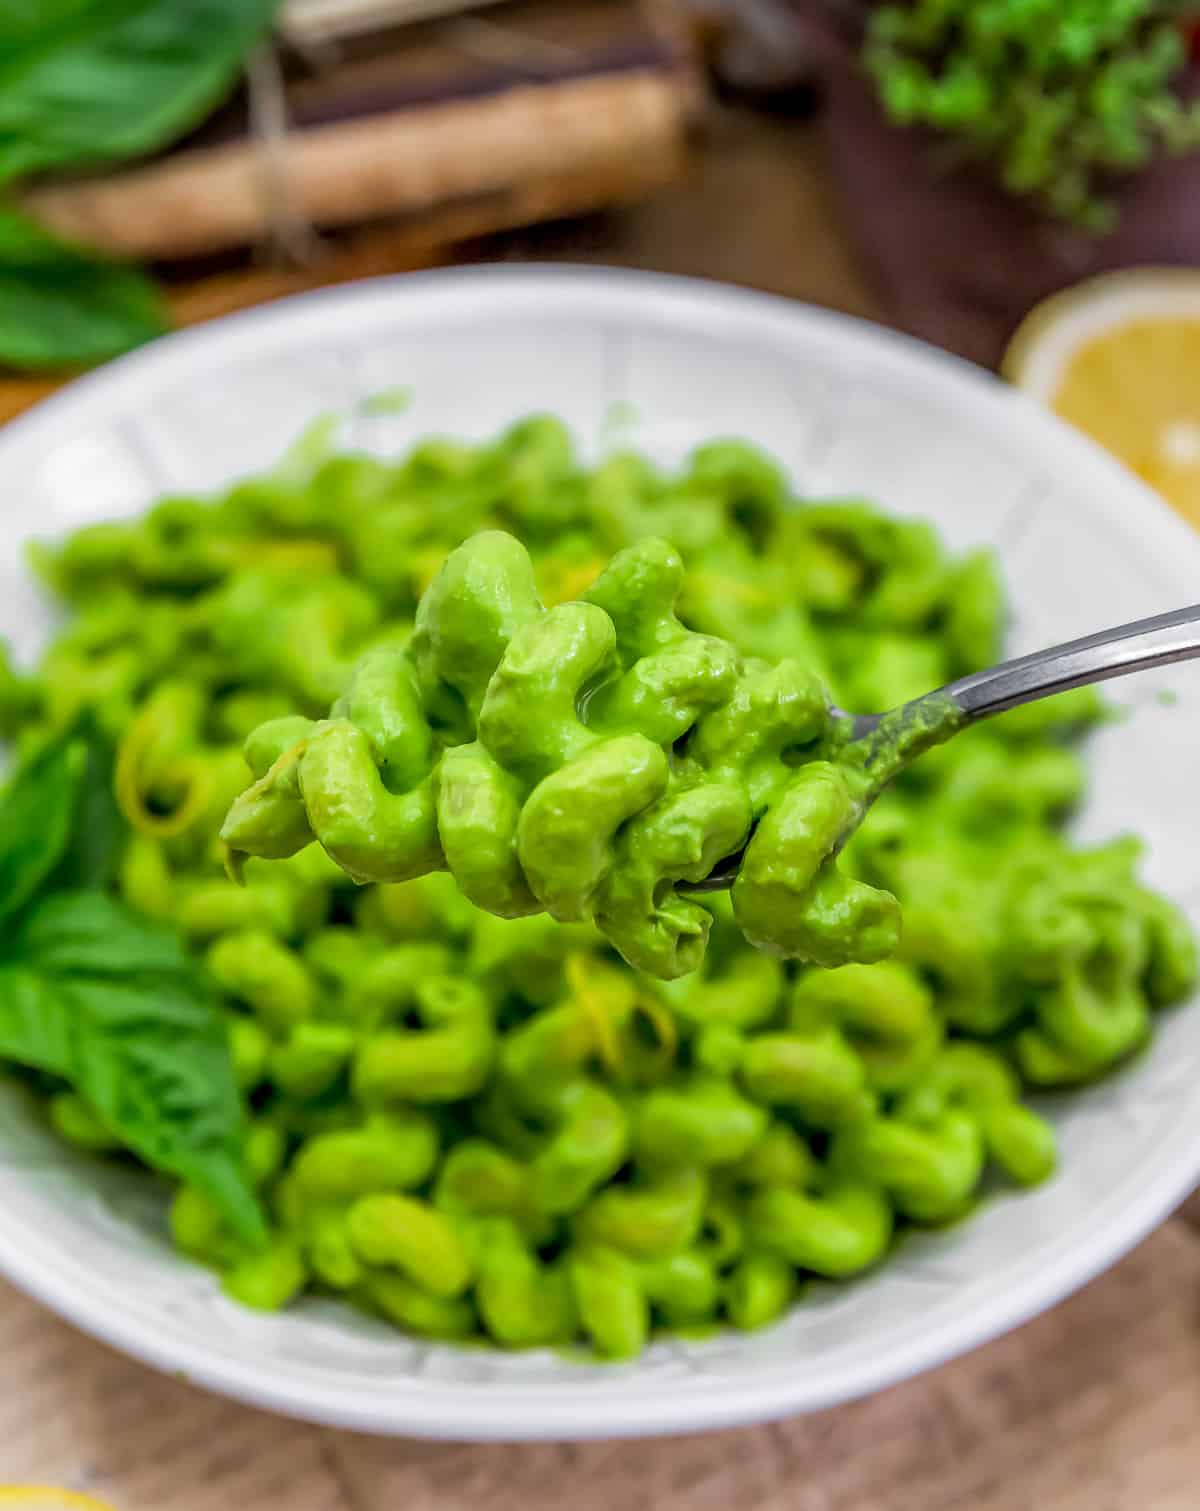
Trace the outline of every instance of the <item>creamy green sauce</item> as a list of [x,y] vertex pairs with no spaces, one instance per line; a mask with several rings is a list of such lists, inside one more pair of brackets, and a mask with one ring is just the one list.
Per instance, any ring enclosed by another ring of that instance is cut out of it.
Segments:
[[[174,1241],[247,1305],[278,1308],[306,1291],[335,1295],[418,1336],[634,1356],[656,1332],[765,1325],[792,1305],[809,1276],[837,1281],[886,1261],[896,1232],[969,1213],[989,1170],[1024,1186],[1055,1166],[1053,1130],[1023,1101],[1028,1088],[1078,1086],[1116,1069],[1148,1039],[1158,1011],[1192,991],[1196,969],[1193,935],[1178,910],[1139,881],[1136,840],[1081,851],[1064,828],[1084,785],[1078,739],[1103,711],[1090,692],[1033,705],[946,740],[955,712],[886,720],[866,744],[848,749],[825,701],[861,714],[894,708],[1001,658],[1004,596],[989,554],[951,555],[931,527],[854,500],[797,500],[773,461],[739,442],[707,445],[670,473],[629,452],[587,468],[557,421],[535,416],[483,445],[430,438],[396,461],[330,453],[328,430],[214,501],[173,496],[132,521],[91,525],[37,555],[41,572],[67,611],[63,627],[32,672],[0,659],[0,732],[24,761],[85,713],[117,749],[116,890],[129,906],[179,931],[215,986],[244,1105],[244,1163],[271,1221],[267,1248],[247,1248],[200,1189],[184,1182],[171,1195]],[[678,885],[736,851],[753,834],[732,897],[688,898]],[[94,1108],[63,1105],[53,1082],[36,1084],[62,1137],[101,1148]],[[230,807],[243,884],[227,878],[219,832]]]

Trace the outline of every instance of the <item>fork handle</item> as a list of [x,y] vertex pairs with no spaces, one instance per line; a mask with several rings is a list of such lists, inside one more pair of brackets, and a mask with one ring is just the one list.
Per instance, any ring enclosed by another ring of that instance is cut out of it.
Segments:
[[[1200,658],[1200,604],[1099,632],[1014,659],[964,677],[882,715],[844,716],[843,758],[855,751],[871,779],[871,789],[863,808],[896,773],[918,755],[975,722],[1057,693],[1154,667]],[[680,891],[698,893],[718,891],[730,886],[742,859],[741,852],[722,861],[710,876],[696,883],[679,883]]]
[[1104,630],[1051,648],[1025,655],[959,679],[941,690],[953,698],[970,723],[1060,692],[1158,666],[1200,657],[1200,604]]
[[1005,662],[966,676],[885,713],[856,717],[851,724],[852,740],[845,750],[858,752],[876,793],[915,757],[972,724],[1033,701],[1075,688],[1157,666],[1200,657],[1200,604],[1105,630]]

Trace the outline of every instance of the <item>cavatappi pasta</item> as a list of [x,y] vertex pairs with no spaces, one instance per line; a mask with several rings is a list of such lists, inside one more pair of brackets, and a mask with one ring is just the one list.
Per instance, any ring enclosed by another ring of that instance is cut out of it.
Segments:
[[577,600],[546,609],[539,600],[531,556],[510,533],[483,530],[452,551],[418,605],[412,637],[374,646],[361,657],[327,720],[302,722],[290,716],[261,725],[246,744],[258,781],[236,801],[221,830],[235,857],[287,858],[315,841],[358,882],[399,882],[447,869],[473,904],[504,919],[545,911],[561,922],[591,922],[631,967],[663,980],[692,974],[704,960],[711,912],[676,889],[680,881],[696,882],[750,840],[731,893],[734,915],[746,939],[777,954],[826,967],[881,960],[896,950],[900,907],[893,895],[840,872],[834,856],[865,810],[870,782],[816,675],[796,660],[744,659],[729,640],[688,630],[674,612],[686,575],[678,550],[650,536],[618,553]]
[[[209,501],[170,497],[134,521],[89,526],[37,556],[69,615],[34,672],[0,661],[0,731],[27,755],[87,711],[114,745],[114,785],[124,819],[118,887],[127,903],[180,929],[220,989],[247,1120],[245,1153],[271,1223],[270,1244],[249,1250],[193,1186],[178,1187],[170,1207],[173,1238],[248,1306],[278,1308],[306,1290],[337,1294],[417,1335],[523,1347],[587,1343],[603,1358],[636,1355],[655,1329],[762,1326],[782,1314],[810,1276],[839,1280],[885,1260],[898,1230],[968,1214],[988,1168],[1021,1185],[1043,1180],[1055,1166],[1053,1131],[1022,1099],[1028,1087],[1071,1087],[1111,1070],[1147,1039],[1156,1009],[1188,994],[1197,972],[1191,932],[1177,910],[1138,881],[1136,841],[1077,851],[1062,832],[1084,783],[1075,739],[1102,711],[1087,692],[1008,715],[925,756],[887,791],[837,861],[846,885],[899,899],[905,925],[891,957],[817,969],[749,947],[726,899],[683,903],[659,883],[685,874],[658,835],[632,887],[606,895],[600,931],[569,900],[550,917],[540,896],[484,842],[510,782],[518,812],[542,778],[547,711],[579,760],[613,740],[642,739],[659,754],[721,713],[652,681],[675,654],[721,686],[722,665],[799,666],[788,738],[821,728],[826,687],[842,708],[882,710],[998,658],[1003,599],[990,556],[950,556],[931,528],[856,501],[798,502],[770,460],[739,442],[707,445],[674,474],[625,453],[585,468],[558,422],[534,417],[485,445],[429,440],[396,462],[344,454],[295,462]],[[491,675],[519,634],[599,620],[610,623],[621,676],[577,730],[565,682],[526,728],[520,696],[482,720]],[[417,610],[435,579],[459,607],[480,608],[442,563],[479,530],[518,536],[525,552],[485,536],[520,581],[522,624],[493,657],[495,621],[462,619],[443,644]],[[345,756],[413,820],[401,870],[379,872],[366,845],[310,801]],[[239,793],[273,769],[271,800],[255,812],[257,849],[239,885],[226,876],[219,827]],[[47,1116],[64,1139],[105,1152],[113,1137],[79,1096],[48,1087]],[[714,755],[695,789],[723,837],[754,817],[744,746],[727,812],[708,811],[727,770]],[[658,621],[641,624],[613,585],[631,569],[659,575]],[[417,699],[440,761],[399,725],[397,700]],[[345,727],[308,774],[313,731],[337,702]],[[610,826],[609,845],[626,846],[645,803]],[[482,770],[490,809],[470,827]]]

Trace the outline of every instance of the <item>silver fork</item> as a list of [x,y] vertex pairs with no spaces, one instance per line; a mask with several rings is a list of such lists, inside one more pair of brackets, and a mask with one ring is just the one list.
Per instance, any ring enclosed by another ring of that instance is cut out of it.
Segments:
[[[1200,604],[1112,628],[1017,658],[969,675],[882,714],[852,715],[834,707],[834,730],[827,748],[841,760],[859,764],[871,778],[863,812],[891,779],[920,754],[982,720],[1055,694],[1151,668],[1200,657]],[[738,872],[744,850],[722,860],[712,873],[698,882],[679,882],[680,891],[707,893],[727,889]]]

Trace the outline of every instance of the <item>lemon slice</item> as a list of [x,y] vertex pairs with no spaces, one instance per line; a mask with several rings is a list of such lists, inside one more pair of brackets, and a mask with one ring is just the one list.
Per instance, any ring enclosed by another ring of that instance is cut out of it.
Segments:
[[1200,269],[1142,269],[1099,276],[1046,301],[1027,317],[1011,343],[1001,368],[1006,377],[1103,445],[1164,496],[1181,515],[1200,527]]
[[116,1511],[111,1505],[88,1494],[47,1486],[0,1485],[0,1511]]

